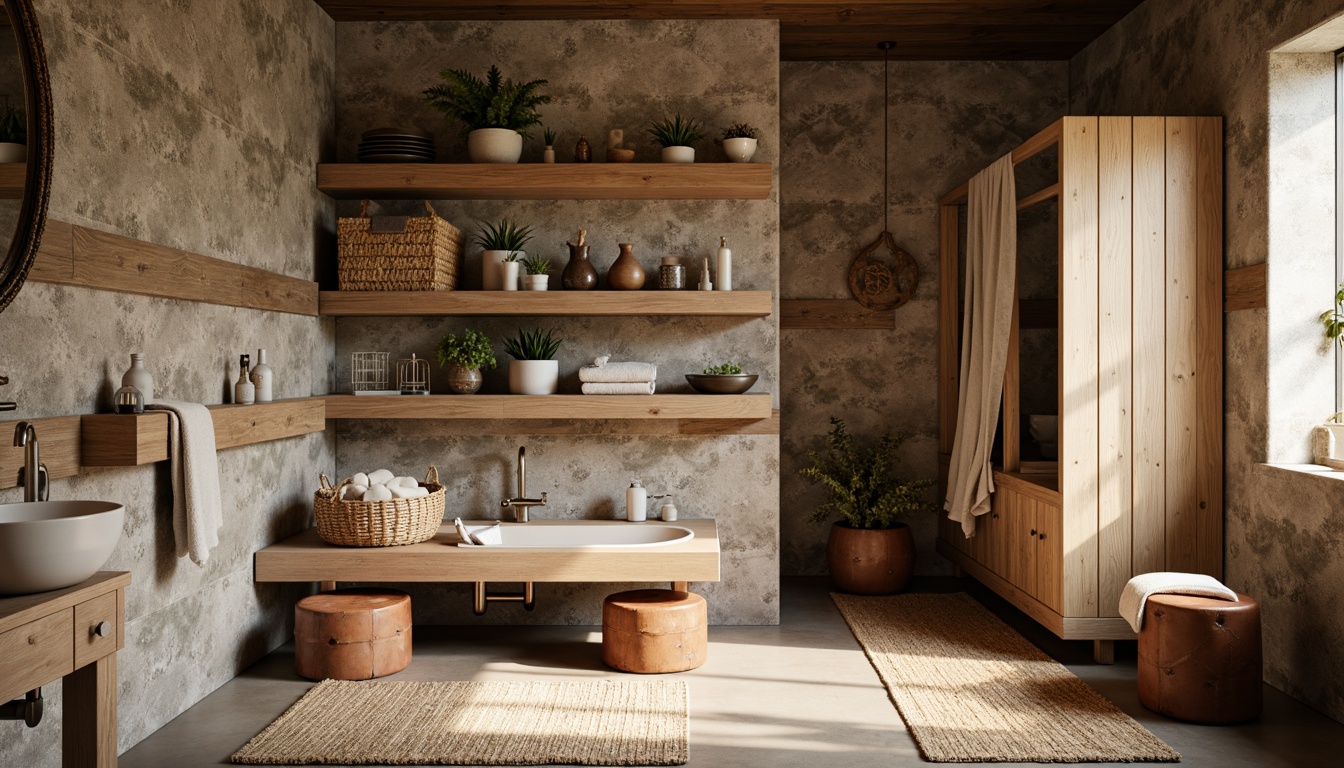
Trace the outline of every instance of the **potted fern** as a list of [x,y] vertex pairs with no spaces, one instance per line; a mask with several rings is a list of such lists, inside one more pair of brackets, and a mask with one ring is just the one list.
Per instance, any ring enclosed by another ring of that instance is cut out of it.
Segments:
[[549,271],[551,265],[550,260],[539,256],[523,258],[521,262],[526,274],[524,278],[524,289],[530,291],[548,291]]
[[730,161],[741,163],[750,162],[756,151],[758,144],[756,128],[746,123],[736,123],[724,130],[722,138],[716,139],[715,143],[721,146]]
[[673,119],[665,118],[650,125],[647,131],[662,148],[661,156],[662,162],[693,163],[695,158],[694,144],[703,138],[701,126],[695,119],[684,120],[679,113]]
[[[493,224],[484,224],[478,234],[475,242],[482,249],[482,286],[484,290],[517,290],[517,266],[508,269],[507,265],[526,257],[525,247],[532,237],[531,226],[519,225],[507,217]],[[507,281],[505,271],[512,271],[512,279]]]
[[558,363],[554,357],[562,341],[554,337],[552,332],[539,329],[530,332],[520,329],[516,336],[505,341],[505,351],[514,358],[509,365],[509,387],[511,393],[526,395],[554,395],[558,389]]
[[0,116],[0,163],[20,163],[26,161],[26,116],[22,108],[6,105]]
[[456,394],[474,394],[481,388],[483,381],[481,368],[487,365],[493,369],[498,364],[489,338],[486,334],[467,328],[461,336],[450,334],[443,336],[437,347],[437,355],[440,365],[447,370],[449,389]]
[[910,527],[899,518],[927,507],[923,493],[934,484],[931,480],[904,480],[896,475],[893,460],[905,437],[886,435],[866,448],[859,447],[847,430],[844,420],[832,417],[825,452],[808,451],[812,466],[800,470],[800,474],[824,488],[828,499],[810,517],[814,523],[824,523],[837,513],[842,518],[832,524],[827,545],[827,560],[833,583],[843,592],[868,595],[892,594],[904,590],[914,572],[915,548]]
[[551,97],[540,93],[540,87],[548,83],[543,79],[519,83],[503,77],[498,67],[492,65],[484,81],[466,70],[444,69],[439,73],[445,84],[431,86],[423,91],[426,101],[449,117],[462,123],[470,158],[473,163],[517,163],[521,155],[523,138],[528,135],[527,129],[542,122],[536,107],[551,102]]

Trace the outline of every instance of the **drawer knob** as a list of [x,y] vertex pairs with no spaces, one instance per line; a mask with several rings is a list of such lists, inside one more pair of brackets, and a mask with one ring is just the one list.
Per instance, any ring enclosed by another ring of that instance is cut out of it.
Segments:
[[1030,532],[1029,537],[1034,537],[1037,535],[1037,531],[1033,528]]
[[102,621],[93,627],[93,633],[99,637],[109,637],[112,632],[112,627],[109,621]]

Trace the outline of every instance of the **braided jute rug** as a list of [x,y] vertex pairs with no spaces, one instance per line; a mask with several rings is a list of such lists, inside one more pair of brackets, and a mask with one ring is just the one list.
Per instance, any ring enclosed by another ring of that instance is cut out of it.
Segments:
[[470,682],[324,681],[320,683],[231,758],[235,763],[293,765],[515,765],[570,764],[604,766],[680,765],[688,761],[688,691],[685,681]]
[[877,672],[926,760],[937,762],[1177,762],[1181,756],[1056,661],[1050,658],[968,595],[956,594],[907,594],[888,597],[863,597],[839,594],[831,595]]

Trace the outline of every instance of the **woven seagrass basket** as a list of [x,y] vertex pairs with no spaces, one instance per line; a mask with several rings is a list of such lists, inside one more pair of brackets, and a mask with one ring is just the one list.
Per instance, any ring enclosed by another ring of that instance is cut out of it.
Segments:
[[424,291],[454,290],[463,256],[465,234],[437,214],[429,202],[425,204],[428,215],[421,217],[399,216],[367,216],[368,204],[365,200],[359,217],[343,217],[338,220],[338,288],[343,291]]
[[314,510],[319,536],[330,544],[355,547],[380,547],[413,544],[428,540],[436,534],[441,524],[445,507],[445,493],[436,468],[431,465],[421,486],[430,490],[429,495],[417,498],[382,501],[348,501],[340,499],[340,491],[352,481],[347,478],[334,487],[324,472],[320,474],[320,487],[314,497]]

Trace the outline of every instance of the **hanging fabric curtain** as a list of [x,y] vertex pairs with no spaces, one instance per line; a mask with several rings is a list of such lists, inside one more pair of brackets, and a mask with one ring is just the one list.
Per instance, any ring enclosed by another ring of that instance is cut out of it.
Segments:
[[950,464],[945,507],[950,519],[959,522],[967,538],[974,534],[976,516],[989,512],[993,488],[991,454],[999,415],[1016,283],[1017,241],[1017,220],[1014,166],[1008,154],[973,177],[968,184],[968,236],[957,422]]

